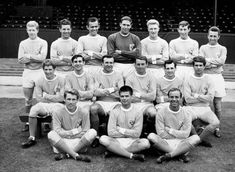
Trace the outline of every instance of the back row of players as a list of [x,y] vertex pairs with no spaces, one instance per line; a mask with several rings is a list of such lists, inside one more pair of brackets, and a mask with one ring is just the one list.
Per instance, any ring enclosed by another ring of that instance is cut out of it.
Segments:
[[[90,114],[91,126],[94,130],[92,136],[96,135],[95,130],[99,134],[100,125],[107,123],[107,113],[116,110],[115,106],[120,107],[118,114],[122,111],[125,115],[129,109],[122,108],[126,100],[122,100],[122,106],[120,106],[118,91],[123,84],[130,86],[133,90],[133,97],[131,91],[129,91],[132,98],[132,102],[137,105],[135,109],[139,113],[144,114],[144,123],[143,132],[148,134],[153,131],[154,118],[160,114],[162,108],[175,106],[174,100],[166,106],[164,104],[172,98],[168,93],[171,88],[178,88],[183,95],[190,111],[193,119],[199,118],[208,123],[209,123],[200,135],[200,141],[208,144],[206,141],[208,134],[215,131],[216,135],[220,137],[219,128],[219,120],[211,110],[209,106],[210,101],[214,100],[215,112],[219,118],[221,111],[221,99],[225,94],[224,81],[221,73],[223,65],[226,59],[226,48],[218,44],[218,40],[220,36],[220,30],[216,27],[210,28],[208,34],[208,44],[201,46],[200,51],[199,50],[197,41],[191,39],[188,35],[190,30],[188,22],[184,21],[180,22],[178,30],[180,34],[179,38],[172,40],[169,44],[158,36],[159,24],[157,20],[152,19],[147,22],[149,36],[141,41],[137,36],[129,32],[132,24],[130,17],[123,17],[120,23],[121,31],[113,34],[106,38],[97,34],[99,24],[97,18],[89,18],[87,23],[88,35],[79,37],[78,42],[70,37],[71,31],[71,22],[65,19],[61,21],[59,29],[61,33],[61,37],[52,43],[50,52],[51,56],[51,60],[46,60],[43,64],[43,68],[45,75],[41,75],[42,71],[41,66],[46,57],[47,51],[47,42],[37,36],[38,30],[38,24],[34,21],[27,22],[27,31],[30,37],[20,43],[18,56],[19,62],[25,64],[25,69],[23,73],[23,86],[26,102],[26,113],[30,113],[29,117],[30,129],[30,136],[27,142],[23,143],[22,147],[27,147],[36,143],[35,134],[38,114],[52,114],[59,111],[64,108],[62,104],[53,105],[48,102],[62,102],[64,90],[77,89],[79,94],[79,101],[78,106],[83,107],[84,114]],[[114,137],[135,137],[140,136],[134,131],[130,133],[125,130],[133,129],[136,120],[119,122],[115,121],[115,127],[119,135],[114,135]],[[174,138],[182,138],[178,132],[175,133],[174,129],[179,130],[183,129],[184,123],[181,119],[177,119],[180,126],[174,126],[178,123],[168,124],[161,129],[166,133],[161,135],[157,131],[157,135],[165,139]],[[61,117],[53,114],[53,124],[57,122],[52,129],[61,137],[72,138],[68,128],[60,129],[64,127],[61,122]],[[38,103],[30,110],[32,103],[32,97],[35,84],[36,82],[36,93],[38,102],[47,102],[45,103]],[[67,92],[65,95],[65,108],[69,113],[69,103],[66,105],[67,97]],[[156,117],[156,130],[160,132],[157,128],[165,125],[158,122]],[[149,140],[154,142],[153,135],[148,135]],[[54,146],[60,141],[59,137],[56,137],[57,142],[52,142]],[[73,130],[75,135],[84,133]],[[101,139],[101,143],[107,143],[107,139]],[[73,127],[78,128],[77,124],[73,123],[72,130]],[[155,108],[153,104],[154,100],[157,103]],[[171,152],[173,148],[169,148],[167,152]],[[128,143],[127,148],[133,143]],[[204,75],[204,71],[210,75]],[[93,97],[97,97],[95,102]],[[168,133],[171,137],[164,134]],[[176,71],[176,63],[178,64]],[[56,117],[60,119],[55,120]]]

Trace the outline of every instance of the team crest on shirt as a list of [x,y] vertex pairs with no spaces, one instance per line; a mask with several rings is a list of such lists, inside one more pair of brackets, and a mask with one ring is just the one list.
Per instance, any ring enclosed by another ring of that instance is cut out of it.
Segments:
[[135,123],[135,121],[134,120],[130,120],[129,123],[132,127]]

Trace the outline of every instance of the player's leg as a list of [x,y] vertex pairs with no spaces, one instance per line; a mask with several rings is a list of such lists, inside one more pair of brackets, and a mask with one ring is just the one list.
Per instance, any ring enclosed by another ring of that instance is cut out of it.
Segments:
[[151,105],[149,106],[147,106],[144,111],[143,113],[144,117],[143,126],[143,131],[141,132],[145,132],[143,134],[143,136],[147,137],[148,134],[154,132],[155,132],[155,117],[157,113],[157,111],[155,107]]
[[97,135],[97,134],[96,130],[92,129],[89,129],[81,138],[78,144],[74,147],[74,151],[77,152],[83,148],[88,146],[91,145],[91,144],[95,139]]
[[195,147],[200,141],[200,139],[198,135],[195,135],[191,136],[188,138],[181,141],[173,151],[169,153],[172,156],[170,157],[175,157],[186,153]]
[[166,141],[156,134],[154,133],[150,133],[147,138],[148,138],[149,141],[153,143],[153,147],[154,147],[162,151],[167,153],[173,151],[172,149]]
[[[222,97],[214,97],[213,101],[214,111],[218,119],[220,120],[222,113]],[[216,137],[221,137],[219,126],[217,129],[216,127],[215,133],[214,133]]]
[[127,151],[132,152],[130,153],[134,153],[142,151],[150,148],[150,144],[148,139],[142,138],[144,139],[138,139],[131,144],[127,149]]
[[216,128],[219,127],[220,122],[216,116],[213,111],[211,111],[210,107],[205,107],[207,108],[201,108],[197,110],[200,110],[200,112],[198,112],[198,118],[205,122],[209,123],[208,124],[199,136],[201,140],[201,141],[205,141],[207,140],[209,135],[213,134]]
[[99,141],[101,142],[99,143],[106,147],[107,151],[108,149],[109,151],[121,156],[128,158],[131,158],[132,153],[128,152],[125,148],[123,148],[119,142],[114,138],[109,137],[109,136],[104,135],[102,136],[101,136]]
[[99,130],[99,125],[105,122],[106,122],[105,119],[105,114],[104,110],[100,104],[96,103],[95,103],[91,105],[90,108],[90,114],[91,128],[93,128],[97,131],[98,135],[100,135]]

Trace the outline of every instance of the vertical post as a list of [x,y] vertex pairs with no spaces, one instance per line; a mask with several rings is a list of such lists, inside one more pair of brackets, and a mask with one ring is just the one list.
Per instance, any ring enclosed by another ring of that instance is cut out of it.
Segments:
[[217,22],[217,0],[214,0],[214,26],[216,26]]

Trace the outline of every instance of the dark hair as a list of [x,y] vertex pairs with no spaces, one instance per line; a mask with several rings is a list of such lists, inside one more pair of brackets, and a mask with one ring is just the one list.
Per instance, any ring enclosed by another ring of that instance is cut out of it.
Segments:
[[89,26],[89,22],[96,22],[96,20],[99,24],[99,19],[95,17],[89,17],[87,21],[87,26]]
[[119,94],[120,96],[121,92],[129,92],[131,96],[132,94],[133,96],[133,89],[129,86],[126,85],[122,86],[119,90]]
[[64,25],[70,25],[71,27],[71,21],[67,19],[63,19],[61,20],[60,20],[59,24],[59,28],[63,27],[61,26]]
[[132,25],[132,20],[129,16],[125,16],[121,18],[121,24],[123,20],[128,20]]
[[194,67],[195,62],[202,62],[204,66],[206,65],[206,61],[204,57],[202,56],[197,56],[193,58],[193,63],[192,61]]
[[111,55],[104,55],[102,58],[102,62],[104,62],[104,58],[113,58],[113,59],[115,58]]
[[218,35],[220,35],[220,31],[221,32],[219,28],[217,26],[213,26],[209,28],[208,33],[211,31],[216,32],[218,32]]
[[65,100],[67,96],[67,94],[76,95],[78,101],[79,97],[79,93],[76,89],[72,89],[70,90],[65,90],[64,95]]
[[178,88],[171,88],[168,92],[167,96],[168,95],[169,98],[170,93],[176,91],[180,92],[180,98],[182,98],[182,93],[180,89]]
[[82,58],[83,62],[85,61],[84,57],[82,55],[78,54],[76,55],[74,55],[71,59],[71,60],[73,64],[74,60],[80,57]]
[[146,63],[147,65],[148,61],[146,56],[137,56],[135,60],[135,64],[137,60],[144,60]]
[[42,65],[43,70],[45,67],[46,66],[52,66],[54,70],[56,67],[56,66],[52,61],[51,59],[48,59],[44,60],[44,61]]
[[173,60],[168,59],[170,60],[166,60],[164,63],[164,67],[165,69],[167,64],[172,64],[173,62],[175,69],[177,65]]
[[189,29],[190,27],[190,25],[188,21],[181,21],[178,25],[178,27],[183,26],[181,27],[188,26]]

